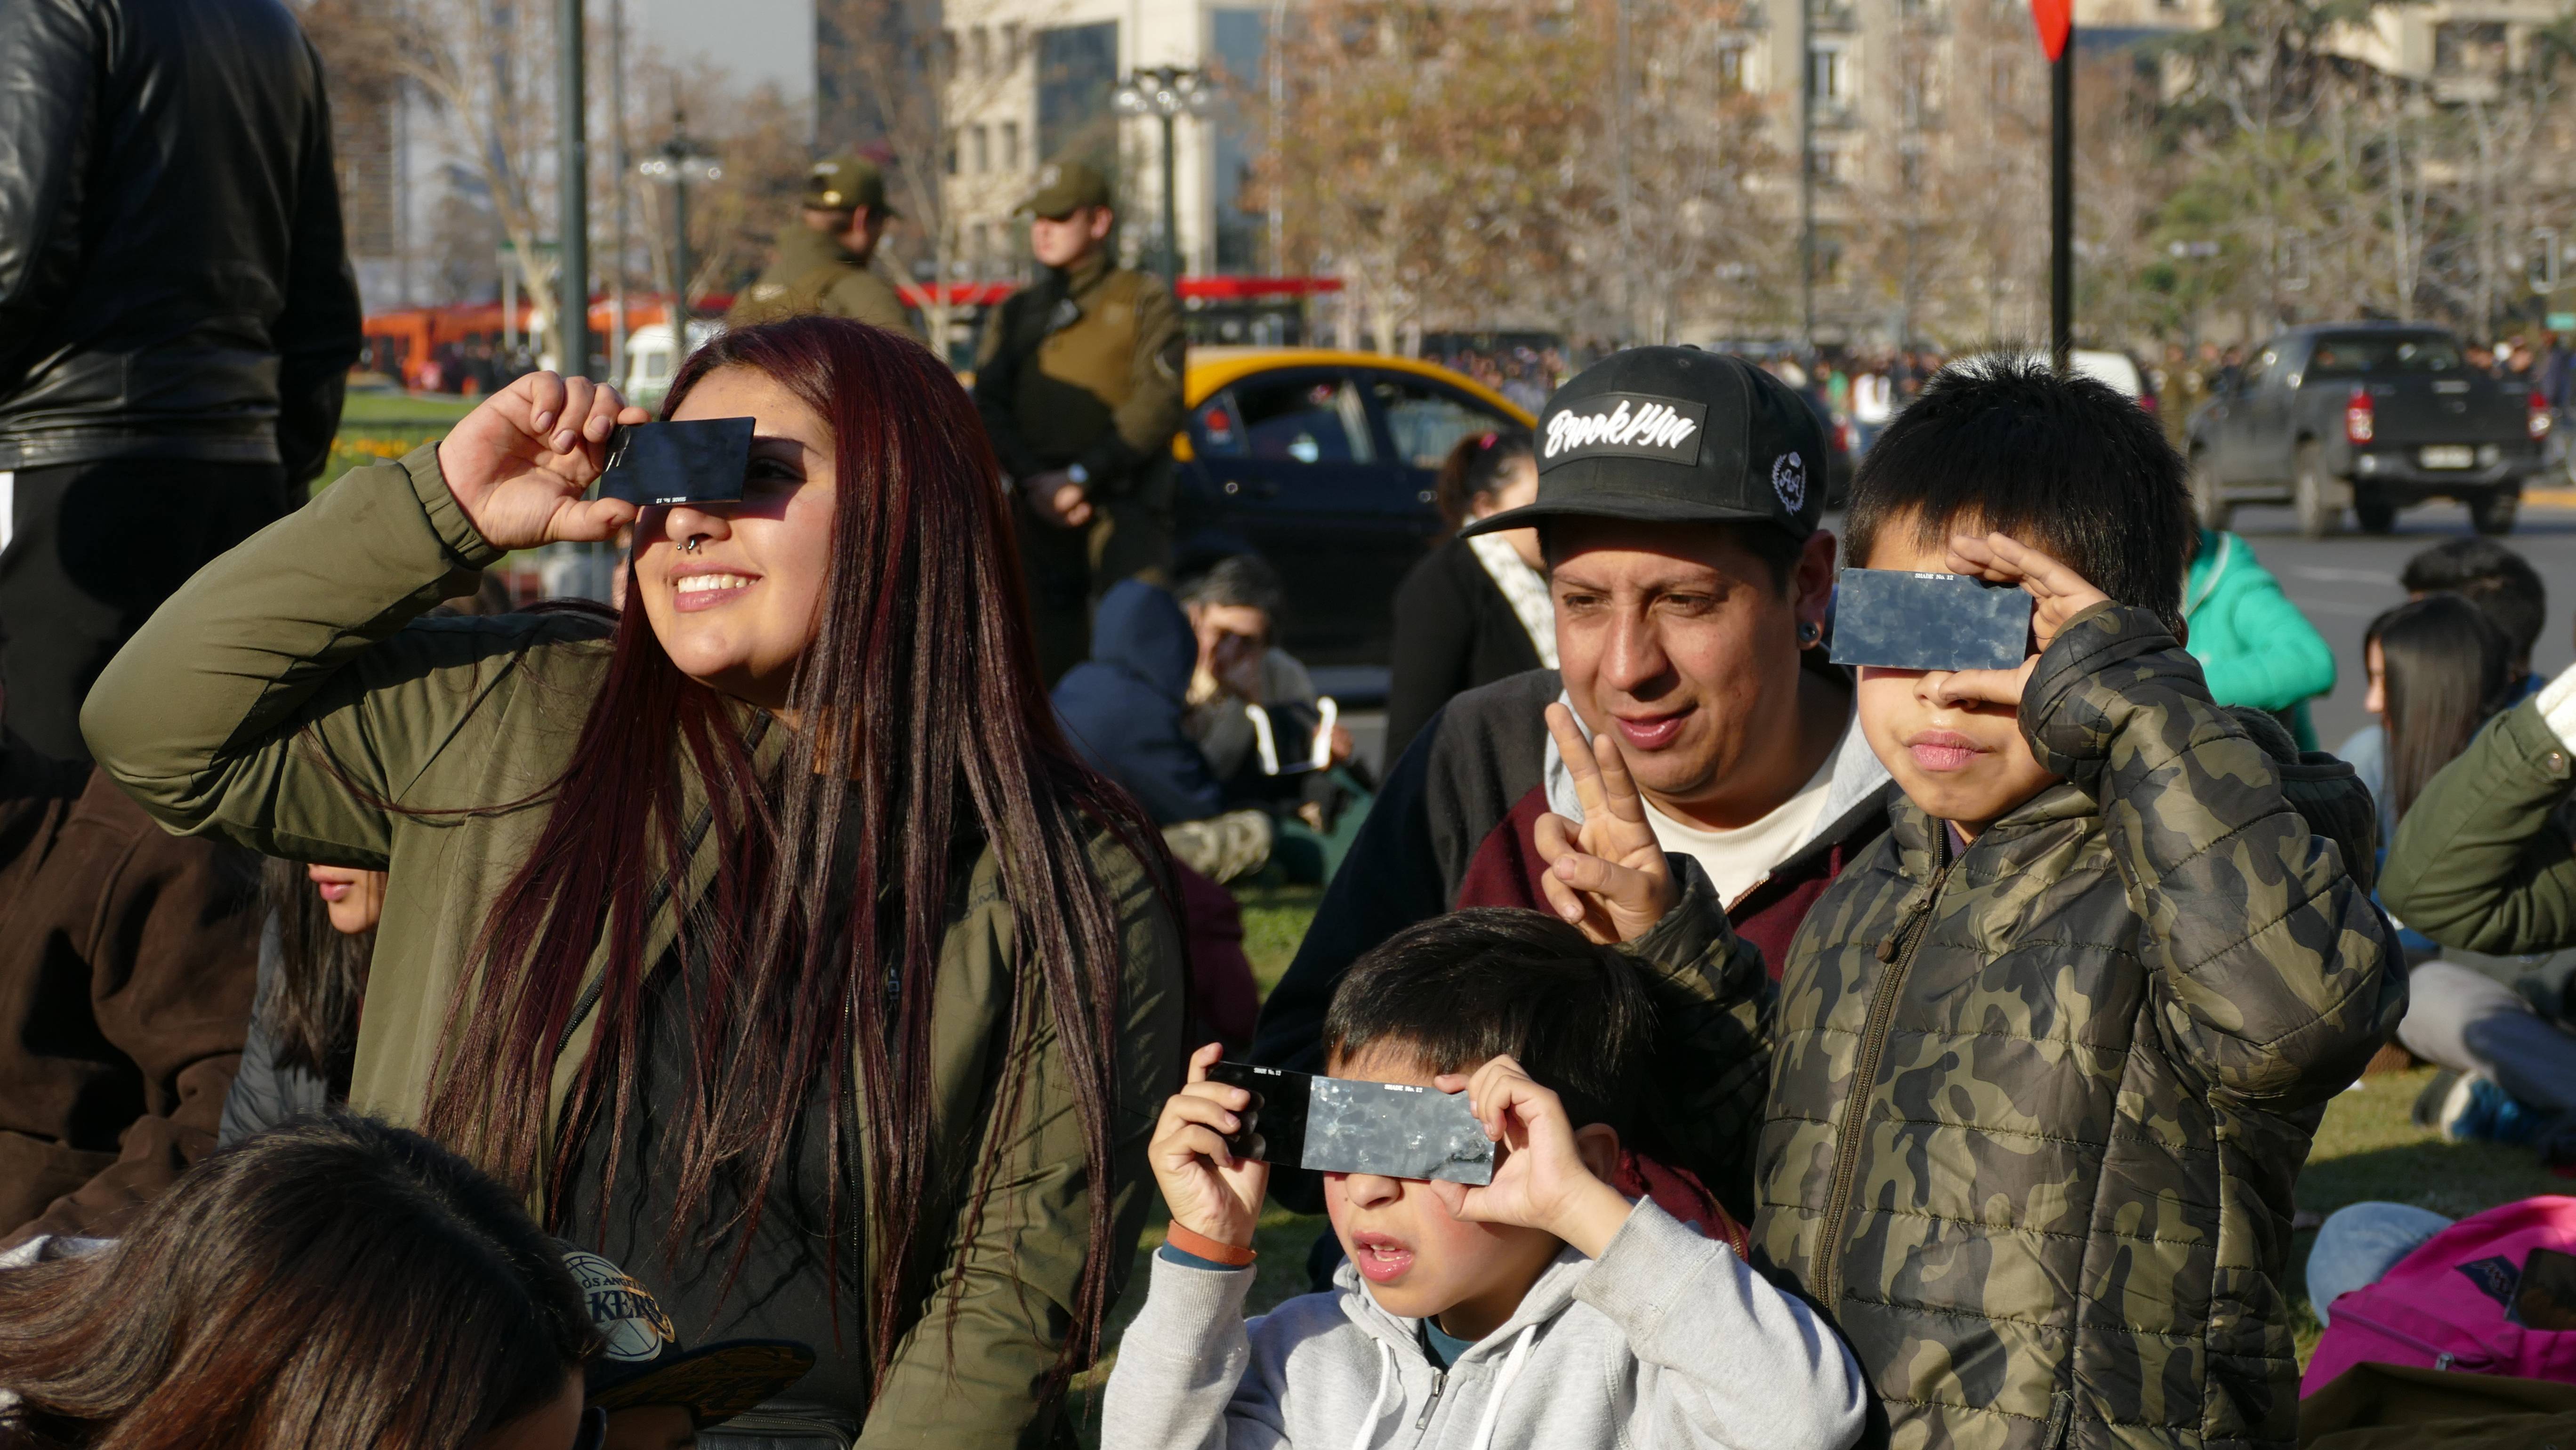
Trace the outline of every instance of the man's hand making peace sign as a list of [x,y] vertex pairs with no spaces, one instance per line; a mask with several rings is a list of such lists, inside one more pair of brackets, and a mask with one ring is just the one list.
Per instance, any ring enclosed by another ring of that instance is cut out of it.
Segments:
[[1553,702],[1545,710],[1549,727],[1573,779],[1585,819],[1580,825],[1551,812],[1536,821],[1533,842],[1547,869],[1541,881],[1551,909],[1594,941],[1606,944],[1633,940],[1652,928],[1680,898],[1680,889],[1645,813],[1645,805],[1612,732],[1602,731],[1586,742],[1569,707]]

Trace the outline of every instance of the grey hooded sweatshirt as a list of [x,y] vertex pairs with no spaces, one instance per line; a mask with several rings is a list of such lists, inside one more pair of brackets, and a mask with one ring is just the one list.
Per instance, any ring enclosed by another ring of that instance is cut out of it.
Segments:
[[1512,1319],[1439,1371],[1421,1348],[1419,1321],[1385,1313],[1346,1262],[1337,1276],[1338,1292],[1303,1295],[1246,1324],[1241,1310],[1256,1271],[1197,1268],[1154,1255],[1148,1301],[1125,1335],[1106,1391],[1102,1443],[1126,1450],[1371,1450],[1579,1450],[1614,1447],[1843,1450],[1860,1436],[1865,1415],[1859,1370],[1840,1340],[1801,1302],[1775,1289],[1731,1251],[1643,1202],[1596,1262],[1567,1247],[1527,1293]]

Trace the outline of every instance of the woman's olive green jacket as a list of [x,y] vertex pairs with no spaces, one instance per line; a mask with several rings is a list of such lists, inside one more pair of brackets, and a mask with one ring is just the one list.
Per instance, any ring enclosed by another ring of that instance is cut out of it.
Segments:
[[2381,899],[2394,917],[2448,949],[2494,955],[2540,954],[2576,946],[2576,815],[2568,806],[2576,790],[2576,757],[2557,736],[2536,697],[2523,700],[2488,723],[2460,755],[2432,776],[2398,827],[2380,882]]
[[[475,532],[425,447],[398,464],[361,468],[197,574],[120,653],[88,698],[82,724],[97,761],[174,832],[216,834],[288,859],[390,871],[390,882],[365,1002],[352,1090],[353,1106],[403,1124],[419,1120],[454,989],[495,892],[526,857],[609,659],[607,623],[575,614],[421,619],[440,600],[465,595],[500,554]],[[975,1447],[1043,1443],[1054,1418],[1040,1391],[1068,1328],[1091,1210],[1077,1113],[1051,1026],[1035,1034],[1033,1103],[1008,1124],[993,1122],[997,1021],[1015,993],[1043,1008],[1043,994],[1015,967],[1014,918],[989,851],[977,862],[941,954],[933,1029],[936,1116],[925,1241],[949,1244],[930,1313],[906,1335],[860,1444]],[[1174,921],[1133,857],[1106,846],[1094,858],[1118,905],[1126,949],[1115,1124],[1116,1243],[1134,1243],[1146,1203],[1145,1141],[1180,1063],[1182,953]],[[956,1209],[987,1132],[1003,1134],[996,1201],[969,1242]],[[557,1105],[590,1042],[587,1026],[569,1039],[554,1072]],[[845,1312],[846,1338],[836,1353],[866,1355],[864,1316]],[[533,803],[486,816],[442,813],[534,797]],[[712,844],[688,865],[692,884],[713,874]],[[945,1295],[962,1290],[949,1357]]]

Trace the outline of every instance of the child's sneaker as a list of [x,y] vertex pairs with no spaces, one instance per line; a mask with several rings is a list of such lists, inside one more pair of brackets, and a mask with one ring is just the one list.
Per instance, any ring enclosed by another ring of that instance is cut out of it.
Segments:
[[2436,1130],[2448,1142],[2481,1141],[2520,1146],[2538,1140],[2554,1123],[2556,1115],[2524,1105],[2483,1074],[2462,1074],[2446,1071],[2436,1076],[2419,1098],[2411,1116],[2418,1125]]

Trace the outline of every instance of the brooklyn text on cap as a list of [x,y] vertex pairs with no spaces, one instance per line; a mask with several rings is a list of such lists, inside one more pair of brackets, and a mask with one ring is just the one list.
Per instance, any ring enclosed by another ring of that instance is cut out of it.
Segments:
[[1637,347],[1614,354],[1566,383],[1547,402],[1537,430],[1539,484],[1536,502],[1470,523],[1459,532],[1472,535],[1524,527],[1555,517],[1601,517],[1656,522],[1768,523],[1803,538],[1814,531],[1822,511],[1825,447],[1821,426],[1807,403],[1785,384],[1740,358],[1683,347]]
[[820,210],[854,210],[863,206],[876,214],[895,215],[887,202],[883,174],[875,164],[853,156],[836,156],[815,163],[807,174],[803,200],[807,207]]
[[1112,197],[1108,178],[1099,168],[1076,159],[1045,163],[1036,175],[1036,187],[1014,211],[1059,221],[1081,207],[1111,205]]
[[700,1429],[727,1420],[793,1387],[814,1366],[813,1350],[800,1342],[783,1340],[731,1340],[685,1350],[678,1339],[671,1321],[651,1292],[612,1260],[563,1244],[563,1259],[585,1297],[591,1319],[603,1338],[603,1351],[585,1368],[587,1405],[611,1411],[655,1404],[686,1407]]

